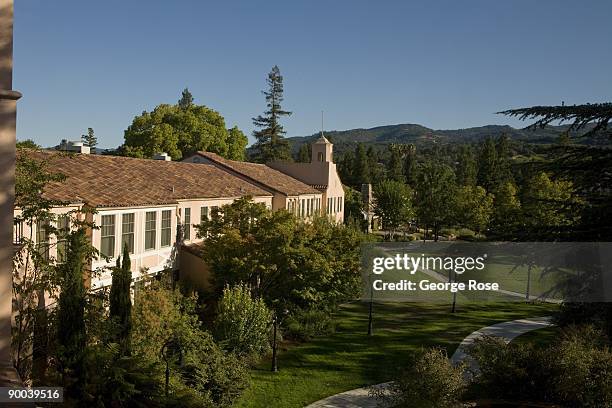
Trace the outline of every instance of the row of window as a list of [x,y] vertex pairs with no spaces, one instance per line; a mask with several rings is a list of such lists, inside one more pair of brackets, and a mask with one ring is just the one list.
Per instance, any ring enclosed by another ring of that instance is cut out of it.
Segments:
[[[111,215],[102,215],[100,226],[101,235],[100,252],[103,255],[111,258],[115,256],[116,223],[118,216],[113,214]],[[135,213],[126,213],[121,215],[121,248],[127,245],[129,252],[134,254],[135,236]],[[151,250],[156,249],[157,241],[157,219],[158,215],[157,211],[145,212],[144,247],[145,250]],[[161,212],[160,235],[160,243],[161,247],[167,247],[171,245],[172,239],[172,214],[171,210],[164,210]]]
[[293,214],[302,217],[308,217],[313,215],[321,210],[321,198],[308,198],[304,199],[289,199],[287,203],[287,210]]
[[338,213],[342,211],[343,201],[342,197],[328,197],[327,202],[327,214],[334,214]]

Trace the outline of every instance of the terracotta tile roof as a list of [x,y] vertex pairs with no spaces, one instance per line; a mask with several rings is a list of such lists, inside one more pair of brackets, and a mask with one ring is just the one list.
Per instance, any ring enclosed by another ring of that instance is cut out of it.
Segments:
[[94,207],[111,207],[171,204],[183,199],[228,198],[247,196],[272,196],[269,192],[255,185],[230,174],[212,165],[208,165],[113,156],[82,154],[74,154],[51,151],[40,151],[25,149],[18,149],[18,155],[25,154],[35,159],[48,161],[48,170],[66,175],[66,180],[60,183],[50,183],[43,193],[47,198],[69,203],[85,203]]
[[235,161],[226,159],[214,153],[200,151],[195,154],[204,157],[226,168],[261,184],[267,187],[287,195],[312,194],[320,194],[321,192],[311,186],[288,175],[280,171],[263,164]]

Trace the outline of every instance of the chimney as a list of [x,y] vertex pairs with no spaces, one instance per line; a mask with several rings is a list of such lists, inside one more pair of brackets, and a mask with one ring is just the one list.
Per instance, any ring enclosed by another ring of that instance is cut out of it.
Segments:
[[165,152],[162,152],[155,154],[153,157],[154,160],[169,161],[171,161],[171,157],[166,153]]
[[91,149],[89,146],[85,146],[82,141],[69,141],[65,146],[66,151],[78,153],[83,154],[89,154],[91,153]]

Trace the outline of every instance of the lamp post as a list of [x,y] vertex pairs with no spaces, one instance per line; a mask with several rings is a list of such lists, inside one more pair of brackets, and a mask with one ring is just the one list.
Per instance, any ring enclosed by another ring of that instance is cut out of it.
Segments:
[[[275,313],[272,320],[273,328],[272,354],[272,363],[271,372],[278,372],[277,349],[277,335],[278,325],[280,324],[281,320],[277,313]],[[282,315],[285,316],[288,314],[288,310],[283,310]]]

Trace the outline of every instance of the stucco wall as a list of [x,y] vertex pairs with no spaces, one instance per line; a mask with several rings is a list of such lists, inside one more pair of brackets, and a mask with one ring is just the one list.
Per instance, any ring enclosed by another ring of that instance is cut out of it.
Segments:
[[12,90],[13,21],[13,0],[0,0],[0,212],[2,229],[0,235],[0,384],[3,386],[20,381],[12,368],[11,355],[12,275],[12,258],[13,254],[12,237],[12,225],[14,194],[15,133],[16,117],[16,101],[21,95]]

